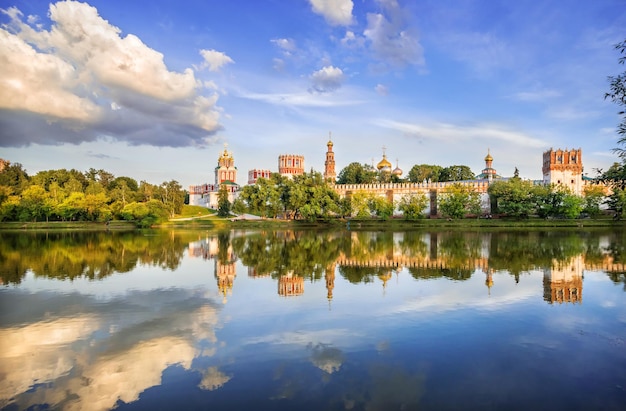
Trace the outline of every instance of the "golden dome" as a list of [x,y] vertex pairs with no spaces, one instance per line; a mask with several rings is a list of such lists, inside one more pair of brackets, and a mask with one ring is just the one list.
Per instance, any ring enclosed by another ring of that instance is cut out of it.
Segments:
[[332,141],[330,139],[327,144],[327,146],[332,147],[333,145]]
[[484,160],[487,161],[493,161],[493,157],[490,155],[490,151],[488,149],[488,153]]
[[391,170],[392,164],[386,159],[386,155],[384,154],[383,153],[383,158],[377,165],[377,169],[380,170],[386,169]]

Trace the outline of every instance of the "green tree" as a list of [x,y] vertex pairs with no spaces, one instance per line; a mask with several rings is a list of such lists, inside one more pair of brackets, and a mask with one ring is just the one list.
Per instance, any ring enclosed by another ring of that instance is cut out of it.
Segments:
[[376,182],[378,173],[376,171],[371,165],[365,164],[361,164],[357,162],[353,162],[341,170],[337,179],[337,184],[370,184]]
[[26,171],[20,163],[15,163],[7,165],[0,173],[0,186],[10,187],[14,195],[20,195],[22,192],[29,184],[30,177],[28,175]]
[[520,219],[527,218],[536,211],[536,189],[531,181],[522,180],[518,178],[512,178],[507,181],[496,181],[489,186],[488,191],[493,203],[497,206],[495,212],[502,213],[508,216]]
[[481,209],[480,200],[480,195],[474,191],[471,187],[458,183],[454,183],[448,187],[444,193],[440,195],[438,207],[444,216],[457,219],[463,217],[467,214],[480,214]]
[[288,200],[287,209],[292,212],[294,216],[299,216],[304,219],[311,221],[320,218],[328,218],[340,212],[338,195],[328,184],[323,178],[321,173],[312,171],[294,177],[293,184],[289,184]]
[[605,197],[605,188],[599,185],[591,185],[584,188],[584,199],[585,203],[584,205],[583,212],[593,218],[600,214],[600,207]]
[[570,219],[578,217],[582,211],[584,206],[584,199],[572,193],[566,188],[554,185],[544,186],[535,187],[534,190],[536,201],[536,213],[543,218],[549,217],[568,218]]
[[31,185],[23,191],[21,196],[19,217],[21,221],[37,221],[45,217],[47,221],[52,211],[52,205],[49,194],[41,185]]
[[87,219],[87,214],[85,204],[85,194],[81,192],[73,192],[68,196],[59,204],[57,208],[57,212],[61,217],[65,221],[82,221]]
[[229,195],[228,190],[226,185],[222,184],[219,189],[218,194],[218,209],[217,214],[221,217],[226,217],[230,216],[231,204],[229,200]]
[[170,217],[174,217],[175,214],[180,214],[182,207],[184,204],[185,193],[182,188],[182,187],[175,179],[168,182],[164,182],[155,190],[158,194],[161,201],[165,206],[168,211]]
[[[621,121],[617,128],[617,132],[620,137],[617,143],[623,146],[626,145],[626,110],[622,107],[626,107],[626,70],[617,76],[609,76],[608,78],[610,86],[609,87],[609,91],[605,95],[605,99],[609,99],[620,107],[618,114],[621,116]],[[618,63],[623,65],[626,61],[626,40],[625,40],[615,45],[615,49],[619,51],[622,56],[618,58]],[[626,160],[626,149],[622,148],[617,148],[613,150],[624,160]]]
[[164,203],[158,200],[153,199],[143,203],[132,202],[125,206],[122,212],[122,219],[129,221],[134,221],[139,227],[146,228],[158,223],[166,221],[170,215],[170,211]]
[[246,204],[243,199],[240,196],[235,199],[234,200],[232,206],[232,211],[237,214],[243,214],[247,212],[247,208]]
[[416,220],[424,218],[424,212],[427,206],[429,201],[427,197],[424,194],[420,193],[419,194],[407,195],[403,196],[400,201],[398,207],[401,212],[406,220]]
[[371,212],[369,206],[369,200],[371,196],[370,194],[364,191],[358,191],[353,193],[350,199],[351,210],[350,215],[354,216],[358,218],[362,218],[371,217]]
[[377,216],[383,220],[386,220],[392,216],[395,208],[394,202],[389,200],[389,199],[378,196],[371,196],[369,199],[368,205],[371,211]]
[[409,172],[407,177],[410,182],[417,183],[421,183],[425,181],[435,182],[439,182],[439,176],[444,167],[436,165],[419,164],[421,165],[414,165]]
[[443,182],[450,181],[458,181],[471,180],[475,178],[474,174],[468,166],[462,165],[451,165],[453,166],[446,167],[441,170],[439,174],[439,181]]

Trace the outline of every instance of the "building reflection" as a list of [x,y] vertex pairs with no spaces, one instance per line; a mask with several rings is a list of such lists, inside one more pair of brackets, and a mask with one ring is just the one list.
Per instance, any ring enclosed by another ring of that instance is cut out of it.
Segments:
[[280,276],[278,283],[278,294],[283,297],[298,296],[304,294],[304,277],[296,276],[291,272],[286,275]]
[[502,284],[507,277],[516,284],[520,282],[520,275],[538,271],[543,273],[543,300],[549,304],[562,303],[582,304],[584,270],[600,270],[610,273],[615,270],[624,270],[623,264],[616,263],[609,254],[601,252],[607,245],[600,245],[590,254],[585,254],[586,249],[575,248],[581,243],[559,238],[545,244],[531,235],[525,238],[496,233],[414,233],[336,232],[325,234],[287,231],[281,232],[264,232],[237,236],[232,233],[220,233],[207,236],[189,244],[189,256],[212,260],[217,287],[224,300],[233,293],[237,264],[242,264],[247,271],[248,278],[271,278],[277,282],[277,294],[282,297],[296,297],[305,294],[305,280],[325,282],[326,297],[330,304],[335,295],[336,273],[351,283],[381,283],[384,295],[389,288],[394,271],[398,275],[405,270],[416,280],[444,278],[454,281],[466,281],[483,272],[487,296],[494,295],[496,281]]
[[218,290],[223,298],[223,302],[226,302],[228,296],[232,295],[233,286],[236,275],[236,264],[238,259],[233,249],[230,233],[219,233],[214,236],[207,236],[203,239],[200,239],[189,244],[188,249],[188,256],[196,258],[201,258],[207,260],[213,260],[214,264],[214,277],[216,280]]
[[583,269],[584,265],[582,256],[578,256],[565,263],[555,261],[551,268],[544,269],[543,286],[544,293],[543,297],[545,301],[551,304],[556,303],[582,303],[583,275]]

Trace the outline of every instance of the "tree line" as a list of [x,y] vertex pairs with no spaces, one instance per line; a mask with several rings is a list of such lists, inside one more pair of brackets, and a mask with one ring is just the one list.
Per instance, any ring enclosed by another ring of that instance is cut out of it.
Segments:
[[337,184],[354,184],[393,183],[409,182],[413,183],[432,182],[444,182],[470,180],[475,179],[475,175],[467,165],[455,165],[444,167],[438,165],[418,164],[413,166],[404,179],[392,173],[382,173],[377,170],[371,165],[353,162],[341,170],[337,177]]
[[157,185],[142,181],[138,184],[135,179],[125,176],[116,177],[110,172],[91,168],[85,172],[63,169],[42,171],[30,177],[21,164],[5,162],[4,167],[0,174],[0,221],[93,221],[106,222],[114,219],[133,221],[138,225],[144,227],[166,220],[181,212],[185,199],[186,193],[178,182],[174,180]]

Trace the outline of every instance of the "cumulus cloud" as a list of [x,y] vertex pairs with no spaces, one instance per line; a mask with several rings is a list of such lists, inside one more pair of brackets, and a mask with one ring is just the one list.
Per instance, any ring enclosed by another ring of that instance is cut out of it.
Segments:
[[310,77],[312,84],[311,91],[325,93],[334,91],[341,87],[345,77],[343,71],[339,68],[332,66],[326,66],[321,69],[313,73]]
[[[93,140],[104,136],[133,144],[149,144],[163,146],[203,145],[209,143],[213,134],[221,128],[219,121],[220,111],[216,104],[218,95],[207,96],[200,94],[201,83],[196,79],[192,69],[188,68],[181,72],[171,71],[165,66],[163,54],[149,47],[133,34],[121,35],[121,30],[102,18],[96,8],[84,3],[65,1],[49,5],[49,16],[51,23],[49,30],[43,29],[36,16],[28,16],[25,21],[23,15],[16,7],[1,11],[11,19],[0,31],[0,59],[5,62],[0,67],[0,143],[6,146],[24,146],[33,143],[47,144],[76,143]],[[210,69],[228,63],[229,57],[216,51],[206,62]],[[19,122],[16,118],[33,120],[29,125]]]
[[323,16],[327,23],[334,26],[343,25],[348,25],[352,23],[352,16],[353,4],[352,0],[309,0],[314,13]]
[[225,53],[214,50],[209,50],[201,49],[200,53],[204,59],[204,61],[200,67],[203,68],[207,68],[213,72],[217,71],[223,66],[230,63],[234,63],[234,61],[228,56]]
[[423,49],[420,43],[416,30],[410,25],[405,16],[408,15],[399,6],[395,0],[379,0],[383,13],[367,13],[367,27],[363,33],[369,44],[372,51],[383,67],[405,67],[410,65],[423,66],[424,62]]
[[297,49],[296,44],[294,40],[289,38],[277,38],[279,39],[274,39],[270,40],[273,44],[277,46],[282,51],[284,55],[289,56],[293,54]]

